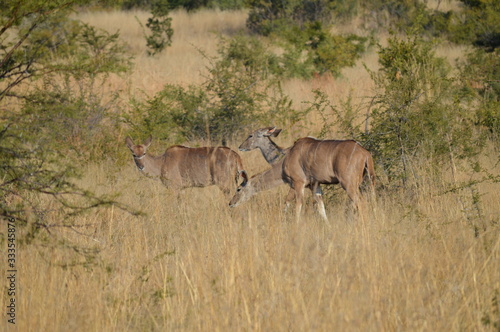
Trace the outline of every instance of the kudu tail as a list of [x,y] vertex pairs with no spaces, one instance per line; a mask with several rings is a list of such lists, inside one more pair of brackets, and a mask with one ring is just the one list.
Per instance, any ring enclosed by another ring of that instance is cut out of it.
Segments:
[[374,163],[372,158],[371,155],[368,155],[365,161],[365,165],[364,174],[368,176],[370,183],[371,190],[374,191],[375,188],[376,178],[374,167]]

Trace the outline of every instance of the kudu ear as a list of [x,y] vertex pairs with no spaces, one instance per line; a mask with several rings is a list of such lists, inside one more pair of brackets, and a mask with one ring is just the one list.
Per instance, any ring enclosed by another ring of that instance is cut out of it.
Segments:
[[277,137],[280,133],[282,130],[283,129],[279,129],[275,128],[272,135],[273,137]]
[[269,136],[276,137],[277,137],[282,130],[283,129],[278,129],[275,127],[270,127],[266,133],[265,132],[264,136],[269,137]]
[[248,175],[246,171],[244,170],[243,169],[240,173],[240,174],[243,179],[242,183],[239,185],[242,187],[246,186],[246,185],[248,181]]
[[128,148],[132,150],[132,147],[135,145],[132,140],[128,135],[125,140],[125,142]]
[[152,141],[152,135],[150,135],[146,140],[143,145],[147,148],[149,147]]

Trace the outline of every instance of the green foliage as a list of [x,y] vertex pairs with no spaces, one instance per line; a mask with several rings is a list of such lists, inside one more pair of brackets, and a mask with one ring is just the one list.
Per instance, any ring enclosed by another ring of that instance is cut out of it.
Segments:
[[476,1],[464,0],[465,7],[463,11],[457,14],[450,28],[450,39],[456,43],[472,44],[476,46],[481,47],[490,52],[499,47],[500,43],[500,3],[497,1]]
[[210,1],[206,0],[170,0],[168,2],[171,9],[182,8],[186,9],[187,11],[191,11],[205,7],[208,7]]
[[142,103],[132,101],[133,107],[132,111],[128,114],[123,115],[123,120],[131,129],[131,134],[135,137],[147,137],[150,133],[157,139],[174,143],[180,143],[186,140],[197,139],[207,139],[206,120],[209,116],[207,108],[208,100],[204,91],[199,87],[195,86],[191,86],[186,89],[180,86],[172,85],[167,85],[152,98]]
[[156,0],[152,5],[151,13],[152,17],[148,18],[146,26],[152,32],[145,37],[149,55],[155,55],[160,53],[167,47],[171,45],[171,40],[174,32],[171,26],[172,18],[168,17],[170,9],[170,5],[168,0]]
[[292,104],[282,92],[279,82],[276,78],[276,73],[280,73],[281,67],[276,56],[266,51],[264,45],[254,38],[236,37],[229,41],[222,40],[218,52],[218,58],[210,58],[209,75],[204,85],[210,100],[213,117],[210,120],[210,129],[211,137],[225,141],[230,141],[243,135],[243,131],[253,124],[268,120],[271,114],[281,119],[284,124],[296,121],[298,112],[292,108]]
[[55,145],[47,146],[45,140],[26,139],[26,129],[31,123],[25,124],[26,117],[16,118],[15,124],[4,125],[0,134],[0,173],[1,177],[0,186],[0,216],[17,220],[27,227],[28,240],[41,230],[50,228],[47,221],[49,214],[62,222],[58,224],[52,224],[50,227],[71,227],[74,216],[87,211],[96,207],[114,204],[120,206],[111,198],[96,195],[75,185],[73,180],[79,176],[78,167],[69,161],[66,154],[60,152]]
[[411,29],[421,29],[420,34],[440,38],[444,38],[456,43],[471,44],[484,47],[491,50],[497,47],[500,43],[500,3],[496,1],[461,1],[465,4],[462,9],[444,12],[437,9],[432,9],[428,7],[425,1],[411,0],[398,0],[390,1],[377,0],[373,1],[362,1],[361,6],[365,12],[371,13],[364,16],[365,24],[373,27],[397,31],[403,33]]
[[109,121],[105,123],[117,101],[117,96],[105,97],[105,87],[107,76],[124,72],[130,67],[130,58],[124,54],[124,46],[119,40],[118,34],[111,34],[77,22],[67,20],[62,17],[56,17],[41,25],[27,40],[26,46],[23,48],[24,54],[33,54],[32,62],[37,62],[34,79],[40,78],[39,82],[26,95],[21,114],[30,119],[25,124],[30,133],[43,137],[51,144],[56,143],[60,148],[85,153],[86,158],[100,158],[103,149],[88,149],[89,145],[100,146],[100,139],[105,140],[110,134],[106,127],[110,125]]
[[[245,6],[245,0],[173,0],[169,1],[168,0],[169,8],[171,10],[182,8],[188,11],[188,12],[197,10],[203,8],[216,8],[222,10],[234,10],[243,9]],[[109,2],[109,5],[121,7],[123,9],[129,10],[130,9],[142,9],[146,10],[150,9],[151,5],[151,0],[123,0],[115,1],[105,0]]]
[[463,100],[468,101],[468,109],[475,110],[476,116],[476,124],[487,130],[490,137],[497,141],[500,139],[500,50],[497,49],[493,52],[487,52],[481,48],[477,48],[466,55],[466,59],[458,64],[460,72],[460,79],[463,97]]
[[319,115],[321,119],[321,129],[314,136],[318,138],[325,139],[333,137],[337,137],[345,139],[352,139],[362,143],[362,145],[366,144],[367,137],[361,127],[363,122],[359,121],[360,117],[363,116],[362,111],[366,111],[365,105],[354,105],[351,94],[344,100],[338,100],[338,106],[333,104],[325,93],[319,89],[313,90],[314,97],[313,101],[304,103],[307,105],[306,112],[312,112]]
[[247,20],[247,27],[253,32],[266,36],[281,30],[286,30],[294,25],[302,29],[306,23],[319,22],[322,24],[330,24],[333,18],[337,18],[346,19],[352,17],[356,11],[358,4],[358,0],[311,0],[307,1],[289,0],[285,1],[269,0],[262,1],[256,0],[251,0],[247,2],[250,9],[249,16]]
[[368,38],[353,35],[343,36],[330,34],[328,27],[332,17],[331,13],[337,3],[332,1],[308,1],[304,2],[284,1],[271,1],[257,1],[251,2],[252,9],[247,20],[247,25],[251,31],[266,36],[273,36],[282,46],[284,50],[281,61],[284,65],[283,76],[309,78],[315,73],[322,73],[329,72],[338,77],[343,67],[352,66],[365,50]]
[[291,24],[290,15],[291,11],[289,7],[290,1],[281,1],[267,0],[263,1],[255,0],[249,0],[248,4],[251,9],[247,21],[247,27],[253,32],[262,35],[267,36],[272,32],[278,29],[279,27]]
[[[284,34],[290,44],[285,49],[284,58],[288,60],[288,64],[291,65],[286,76],[290,77],[294,77],[310,78],[313,74],[318,73],[322,74],[328,72],[335,76],[339,76],[342,68],[353,66],[365,51],[368,38],[352,35],[343,36],[330,34],[318,21],[313,23],[306,24],[305,29],[301,30],[294,28]],[[291,70],[296,67],[300,70]],[[303,53],[307,54],[304,59]]]
[[265,79],[275,75],[280,76],[284,69],[280,62],[280,58],[267,50],[267,46],[259,39],[242,35],[239,35],[227,40],[221,39],[218,51],[219,55],[218,59],[221,67],[227,66],[240,67],[245,69],[245,71],[249,71],[249,75],[259,79]]
[[337,35],[332,35],[326,31],[318,21],[315,22],[307,25],[304,32],[308,39],[305,44],[309,50],[309,55],[312,59],[317,72],[322,73],[329,72],[336,76],[340,75],[340,70],[345,67],[353,66],[365,50],[365,44],[368,39],[354,35],[349,35],[345,37]]
[[216,8],[222,10],[236,10],[245,9],[246,7],[246,0],[215,0],[209,2],[209,7],[212,8]]
[[50,226],[71,227],[75,224],[72,216],[96,207],[116,203],[111,199],[97,196],[75,185],[74,180],[83,161],[88,159],[89,153],[83,158],[79,153],[103,145],[99,139],[106,131],[103,120],[115,100],[102,100],[102,88],[108,75],[125,71],[129,66],[131,59],[123,54],[123,46],[119,43],[117,34],[111,35],[67,18],[69,8],[78,1],[27,1],[23,2],[9,2],[9,5],[0,6],[2,35],[0,51],[0,104],[2,108],[0,125],[0,216],[13,217],[28,224],[27,231],[28,237],[33,236],[42,228],[48,229],[47,216],[52,215],[61,222]]
[[119,6],[117,7],[125,10],[140,9],[149,10],[151,6],[151,0],[104,0],[106,1],[106,5],[113,7],[114,6]]
[[414,174],[413,163],[416,156],[424,156],[433,161],[435,166],[456,158],[469,159],[478,154],[482,145],[472,129],[473,118],[460,102],[453,80],[450,76],[450,68],[443,58],[436,57],[431,44],[415,36],[411,36],[407,39],[390,38],[388,47],[381,47],[379,52],[381,68],[379,72],[370,73],[379,91],[375,98],[375,108],[372,115],[372,127],[369,134],[370,150],[374,152],[388,174],[393,178],[400,178],[405,185],[410,175]]
[[425,4],[417,0],[395,0],[391,1],[379,0],[375,0],[371,1],[363,1],[362,4],[363,8],[373,14],[378,27],[393,28],[399,28],[400,30],[404,30],[412,25],[415,19],[425,8]]

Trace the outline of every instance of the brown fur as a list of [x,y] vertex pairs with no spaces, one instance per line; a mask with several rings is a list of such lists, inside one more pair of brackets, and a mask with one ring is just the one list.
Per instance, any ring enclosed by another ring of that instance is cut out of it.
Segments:
[[142,144],[136,146],[128,136],[125,143],[132,152],[137,167],[147,175],[152,176],[159,176],[165,186],[178,190],[190,187],[204,187],[214,185],[218,186],[222,190],[225,195],[229,195],[237,187],[239,175],[243,178],[243,185],[248,178],[240,157],[236,152],[226,147],[205,147],[193,148],[177,145],[172,146],[167,149],[163,155],[157,157],[147,154],[147,149],[151,143],[151,137]]
[[[273,126],[259,129],[250,134],[246,140],[239,146],[239,151],[249,151],[258,148],[267,162],[271,165],[274,165],[282,161],[284,157],[291,148],[283,148],[277,145],[270,137],[277,137],[283,131]],[[294,197],[295,197],[295,191],[291,187],[285,199],[287,209]],[[318,194],[321,195],[321,188],[318,188]]]
[[297,140],[285,158],[282,171],[283,179],[296,191],[296,214],[298,220],[300,216],[305,187],[310,188],[314,193],[320,184],[340,184],[346,191],[349,197],[359,209],[359,203],[360,193],[359,189],[366,171],[370,177],[372,189],[375,184],[375,175],[373,161],[370,153],[357,142],[352,140],[317,140],[313,138],[308,137]]

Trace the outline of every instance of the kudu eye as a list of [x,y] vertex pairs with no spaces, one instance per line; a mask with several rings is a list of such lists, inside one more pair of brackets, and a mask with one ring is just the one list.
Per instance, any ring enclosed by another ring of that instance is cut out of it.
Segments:
[[141,159],[147,154],[145,153],[140,156],[134,153],[133,152],[133,157],[136,159]]

